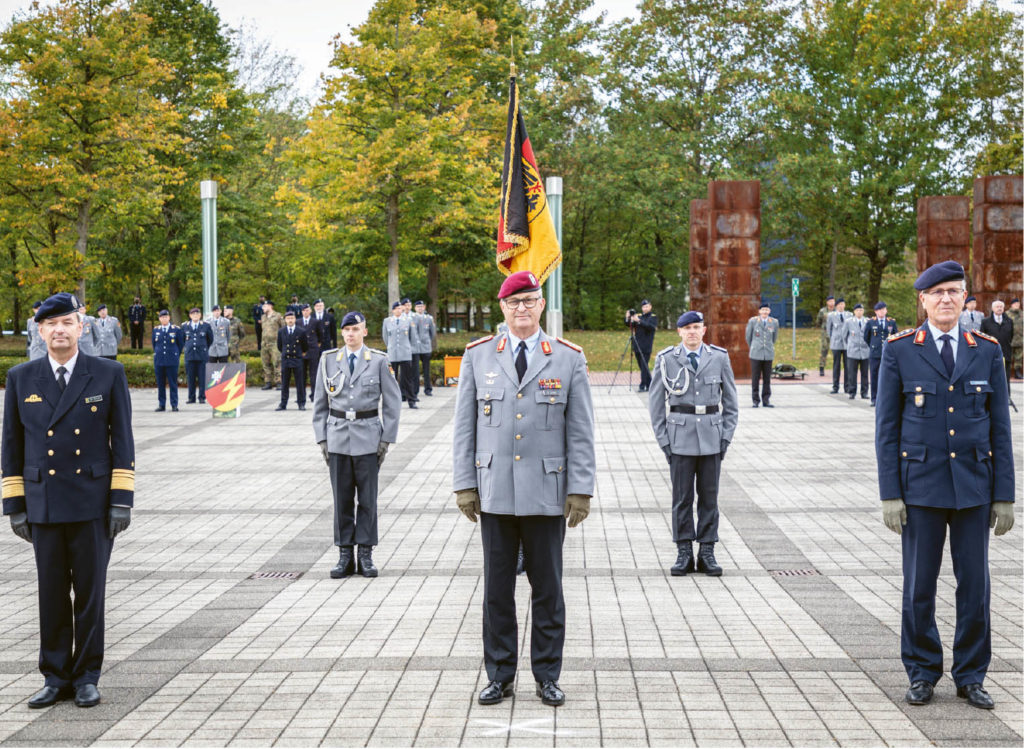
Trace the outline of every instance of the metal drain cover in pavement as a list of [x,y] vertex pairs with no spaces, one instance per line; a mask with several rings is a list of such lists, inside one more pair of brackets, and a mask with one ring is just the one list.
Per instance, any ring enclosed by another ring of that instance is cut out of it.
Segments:
[[287,571],[260,571],[251,575],[248,579],[257,580],[297,580],[302,576],[303,572]]
[[817,576],[821,573],[815,569],[793,569],[791,570],[772,570],[770,571],[772,575],[781,577],[800,576]]

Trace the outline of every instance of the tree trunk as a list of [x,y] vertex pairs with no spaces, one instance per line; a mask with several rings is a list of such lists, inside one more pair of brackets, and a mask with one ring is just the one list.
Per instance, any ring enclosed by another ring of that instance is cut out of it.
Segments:
[[829,295],[835,295],[835,279],[839,242],[839,232],[837,227],[836,231],[831,255],[829,275]]
[[868,256],[870,264],[869,269],[868,286],[867,295],[869,302],[869,306],[873,307],[880,297],[880,288],[881,280],[888,263],[885,253],[877,247]]
[[388,195],[386,210],[386,229],[391,251],[388,260],[388,306],[400,300],[398,237],[398,223],[399,211],[397,194]]
[[90,219],[91,199],[87,199],[78,204],[78,215],[75,224],[77,235],[75,249],[78,256],[78,265],[79,275],[77,291],[77,295],[80,303],[85,305],[86,299],[85,264],[88,246],[88,236],[90,225]]
[[427,311],[437,322],[438,318],[438,301],[439,279],[439,264],[433,259],[428,262],[427,273]]

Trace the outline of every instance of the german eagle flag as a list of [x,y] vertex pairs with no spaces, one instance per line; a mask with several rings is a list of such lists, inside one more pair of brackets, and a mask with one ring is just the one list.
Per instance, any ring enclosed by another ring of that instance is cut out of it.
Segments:
[[496,260],[499,270],[506,275],[525,270],[531,271],[543,283],[561,261],[562,257],[550,209],[520,107],[519,92],[515,77],[511,76],[497,237]]

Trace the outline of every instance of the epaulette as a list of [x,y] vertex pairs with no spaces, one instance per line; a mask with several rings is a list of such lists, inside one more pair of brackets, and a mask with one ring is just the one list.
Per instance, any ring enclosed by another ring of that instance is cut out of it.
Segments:
[[340,348],[334,348],[327,350],[323,351],[321,355],[324,356],[334,353],[340,350]]
[[370,347],[366,347],[370,352],[383,356],[387,357],[387,353],[388,352],[377,349]]
[[560,343],[580,353],[583,353],[583,349],[580,346],[562,338],[556,337],[556,340]]
[[913,334],[917,330],[914,328],[910,328],[891,335],[887,338],[887,342],[898,340]]
[[668,346],[657,353],[656,358],[666,354],[670,352],[675,349],[675,346]]
[[728,350],[726,348],[716,345],[712,344],[708,344],[709,348],[718,351],[728,354]]
[[971,331],[964,331],[965,337],[968,335],[972,335],[989,341],[995,344],[1000,345],[998,340],[990,335],[979,330],[973,330]]
[[491,335],[476,340],[471,342],[466,345],[466,351],[474,347],[491,340],[496,336]]

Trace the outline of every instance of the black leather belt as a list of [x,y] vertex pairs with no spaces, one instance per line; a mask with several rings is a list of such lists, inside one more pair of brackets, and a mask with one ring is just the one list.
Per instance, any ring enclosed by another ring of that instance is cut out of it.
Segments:
[[713,414],[719,412],[719,407],[716,403],[715,405],[700,405],[696,406],[692,405],[676,405],[670,406],[670,411],[675,413],[698,414]]
[[378,410],[356,411],[338,411],[340,410],[330,409],[330,414],[334,417],[351,421],[361,419],[373,418],[378,416]]

